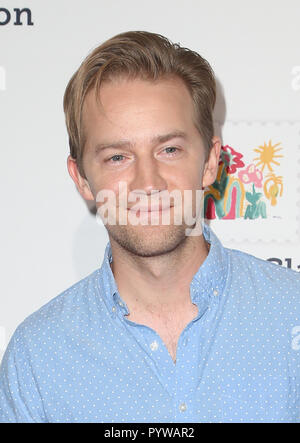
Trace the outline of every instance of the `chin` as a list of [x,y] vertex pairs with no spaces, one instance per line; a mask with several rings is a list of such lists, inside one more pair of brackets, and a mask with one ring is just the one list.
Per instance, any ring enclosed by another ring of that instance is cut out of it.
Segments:
[[182,225],[161,225],[153,226],[149,225],[141,226],[143,225],[132,226],[128,225],[124,226],[112,226],[106,225],[109,237],[115,241],[120,246],[132,254],[142,257],[153,257],[169,253],[174,250],[186,240],[185,229],[186,227]]

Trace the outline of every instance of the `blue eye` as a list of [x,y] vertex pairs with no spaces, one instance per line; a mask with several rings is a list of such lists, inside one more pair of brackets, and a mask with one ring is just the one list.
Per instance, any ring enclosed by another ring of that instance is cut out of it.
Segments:
[[176,147],[169,147],[165,148],[165,150],[167,153],[168,154],[176,154],[176,151],[178,151],[178,148]]
[[[115,155],[110,158],[109,160],[112,160],[114,162],[120,161],[120,159],[121,159],[125,156],[118,154],[120,155]],[[117,159],[118,160],[113,160],[113,159]]]

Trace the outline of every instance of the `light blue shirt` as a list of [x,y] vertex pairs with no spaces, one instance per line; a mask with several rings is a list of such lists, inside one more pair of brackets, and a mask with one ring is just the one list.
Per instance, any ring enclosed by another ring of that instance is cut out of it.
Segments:
[[101,268],[69,288],[28,317],[19,325],[10,341],[2,362],[0,373],[0,422],[176,422],[300,422],[300,275],[296,272],[236,250],[224,248],[212,230],[205,226],[204,236],[211,245],[209,254],[194,276],[190,286],[191,299],[199,308],[197,317],[186,326],[179,338],[175,365],[158,333],[150,328],[127,320],[128,308],[120,296],[110,267],[111,249],[108,242]]

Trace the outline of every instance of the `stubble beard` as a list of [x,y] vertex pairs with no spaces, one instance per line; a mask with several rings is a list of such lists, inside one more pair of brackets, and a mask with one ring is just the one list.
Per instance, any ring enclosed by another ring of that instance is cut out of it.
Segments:
[[106,227],[109,236],[121,247],[131,254],[142,257],[153,257],[166,254],[172,252],[188,238],[185,233],[186,225],[159,225],[155,226],[147,225],[139,225],[135,226],[131,225],[116,225],[112,226],[107,224]]

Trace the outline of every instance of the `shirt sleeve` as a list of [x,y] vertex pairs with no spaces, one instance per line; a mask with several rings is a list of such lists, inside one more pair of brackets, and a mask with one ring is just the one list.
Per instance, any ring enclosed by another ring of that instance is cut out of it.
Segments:
[[0,423],[34,423],[47,422],[44,411],[42,398],[39,393],[38,385],[30,357],[30,351],[26,346],[25,342],[17,329],[11,339],[3,357],[0,369]]

